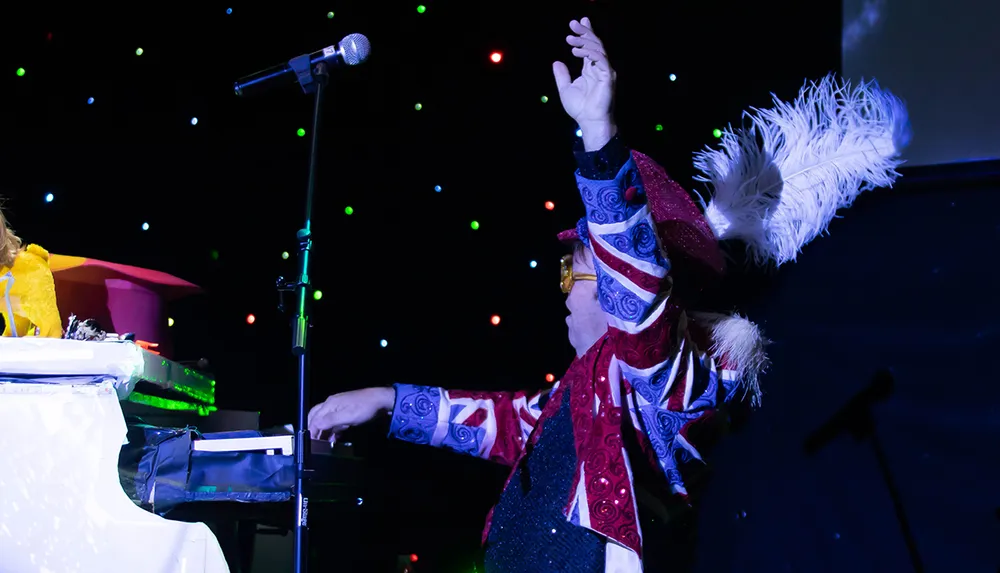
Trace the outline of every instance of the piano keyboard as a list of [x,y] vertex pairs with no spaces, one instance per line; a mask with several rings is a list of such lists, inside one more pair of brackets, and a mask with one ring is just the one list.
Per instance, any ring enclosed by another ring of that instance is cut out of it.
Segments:
[[[144,349],[132,342],[123,340],[89,341],[30,337],[0,338],[0,380],[31,379],[36,382],[48,382],[58,384],[78,384],[81,377],[100,377],[113,380],[119,399],[167,409],[193,410],[200,409],[212,412],[215,408],[215,380],[181,364]],[[147,395],[136,391],[136,386],[141,383],[149,384],[168,397]]]

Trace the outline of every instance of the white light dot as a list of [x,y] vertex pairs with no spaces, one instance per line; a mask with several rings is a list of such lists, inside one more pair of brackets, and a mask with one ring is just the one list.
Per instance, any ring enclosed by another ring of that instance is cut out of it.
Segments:
[[47,195],[46,193],[45,200],[47,202],[52,202],[54,199],[54,194],[50,193],[48,193]]
[[530,268],[536,268],[537,266],[537,261],[533,260],[531,260],[529,264]]
[[382,339],[380,342],[380,346],[384,348],[387,347],[388,343],[386,339]]
[[583,134],[581,129],[577,129],[576,132],[575,131],[577,137],[582,137],[582,133]]
[[193,126],[198,124],[198,118],[196,117],[192,117],[190,121]]
[[670,81],[676,81],[677,77],[675,74],[670,74],[669,77]]
[[149,226],[148,222],[144,222],[142,225],[142,230],[146,231],[147,229],[148,231],[150,226]]

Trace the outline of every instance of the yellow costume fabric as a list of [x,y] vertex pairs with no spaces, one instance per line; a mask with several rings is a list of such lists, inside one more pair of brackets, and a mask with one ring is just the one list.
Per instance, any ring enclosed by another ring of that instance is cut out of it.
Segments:
[[[12,323],[16,328],[16,336],[35,336],[55,338],[62,338],[61,320],[57,305],[54,281],[49,264],[49,253],[43,248],[33,243],[18,253],[12,267],[0,267],[0,312],[3,316],[5,325],[3,336],[13,336]],[[9,287],[11,309],[14,315],[13,320],[8,314],[7,302],[3,295],[8,292]],[[13,276],[13,284],[7,285],[11,278],[3,279],[9,271]]]

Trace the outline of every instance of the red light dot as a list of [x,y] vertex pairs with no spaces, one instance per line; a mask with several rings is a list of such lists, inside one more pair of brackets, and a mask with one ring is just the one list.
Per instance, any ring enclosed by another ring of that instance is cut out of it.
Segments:
[[497,51],[493,51],[490,56],[490,60],[494,63],[499,63],[501,62],[503,57],[501,53]]
[[247,314],[246,320],[247,324],[254,324],[255,320],[256,320],[255,315],[251,314]]
[[411,562],[416,562],[418,561],[418,557],[417,554],[411,554],[409,558]]
[[548,202],[545,202],[545,208],[548,210],[554,210],[555,206],[554,202],[550,201],[546,201]]
[[550,374],[546,374],[545,378],[547,383],[553,383],[555,380],[555,378],[553,374],[549,373]]
[[491,322],[493,325],[497,325],[501,322],[499,321],[501,320],[499,315],[493,315],[491,318]]

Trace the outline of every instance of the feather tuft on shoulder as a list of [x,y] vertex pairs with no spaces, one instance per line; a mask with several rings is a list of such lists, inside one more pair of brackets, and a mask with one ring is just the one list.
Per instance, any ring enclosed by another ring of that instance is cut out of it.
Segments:
[[898,176],[899,154],[910,138],[907,110],[901,100],[871,81],[854,87],[832,75],[803,87],[792,104],[774,98],[774,107],[766,110],[753,109],[745,114],[748,125],[733,132],[732,127],[723,132],[719,149],[707,149],[695,155],[695,166],[701,173],[696,179],[710,184],[714,195],[705,207],[706,216],[718,238],[743,240],[757,264],[772,262],[778,265],[795,260],[802,247],[825,231],[838,210],[849,206],[862,191],[891,186]]
[[764,337],[758,326],[743,316],[701,312],[689,312],[689,316],[694,322],[712,334],[713,346],[707,350],[717,361],[725,364],[727,368],[736,372],[737,379],[744,390],[744,397],[749,396],[751,405],[755,407],[760,406],[762,395],[759,378],[766,372],[770,362],[765,349],[770,342]]

